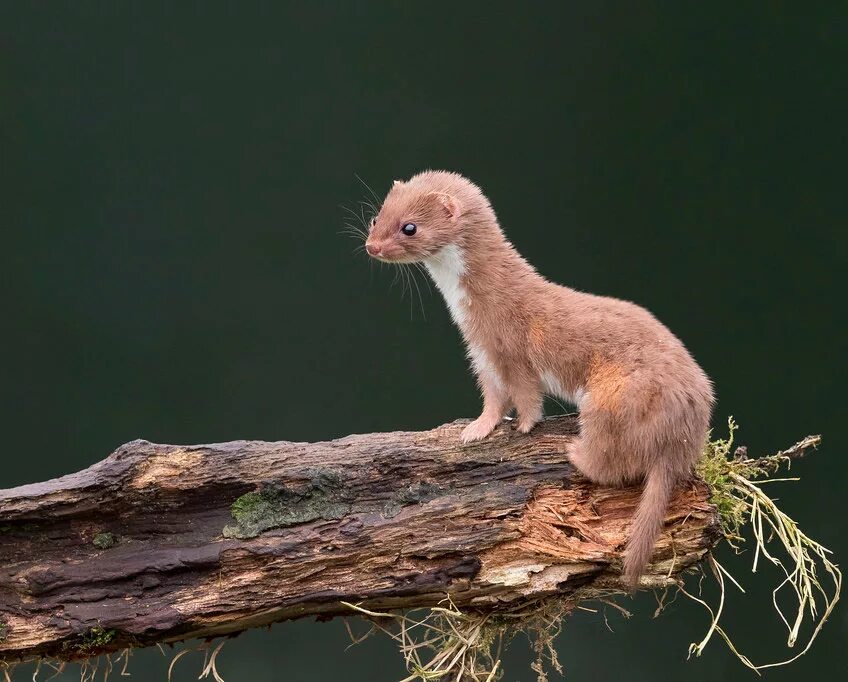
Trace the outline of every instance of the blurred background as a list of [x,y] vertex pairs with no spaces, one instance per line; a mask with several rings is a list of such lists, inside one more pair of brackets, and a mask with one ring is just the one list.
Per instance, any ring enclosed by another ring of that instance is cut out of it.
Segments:
[[[5,3],[0,6],[0,241],[3,462],[0,489],[83,469],[134,437],[175,444],[247,439],[317,440],[372,430],[423,429],[478,412],[480,401],[443,302],[420,281],[422,299],[402,293],[390,268],[373,266],[339,230],[368,193],[357,174],[381,197],[393,181],[428,167],[460,170],[488,193],[512,242],[544,275],[576,288],[638,301],[680,335],[715,382],[719,398],[713,424],[720,435],[732,413],[752,454],[772,453],[810,433],[824,433],[823,448],[793,469],[803,481],[770,489],[808,532],[846,561],[848,542],[843,485],[848,474],[846,414],[846,79],[848,16],[842,3],[575,3],[431,2],[211,3]],[[569,680],[752,679],[717,638],[699,660],[686,662],[687,647],[707,629],[706,613],[681,598],[654,620],[655,599],[646,595],[624,602],[635,614],[630,621],[613,612],[579,613],[566,622],[558,647]],[[227,682],[334,680],[390,682],[405,672],[392,643],[377,637],[351,649],[341,623],[297,622],[245,634],[225,646],[218,665]],[[718,556],[739,578],[749,594],[732,593],[724,618],[739,647],[758,663],[786,656],[782,626],[769,603],[776,572],[749,573],[751,553],[735,558],[726,547]],[[767,676],[779,681],[845,673],[848,612],[840,607],[807,657]],[[155,650],[135,653],[129,668],[135,680],[164,680],[169,660]],[[506,681],[533,681],[527,640],[519,636],[508,651]],[[173,679],[195,679],[202,658],[188,656],[176,665]]]

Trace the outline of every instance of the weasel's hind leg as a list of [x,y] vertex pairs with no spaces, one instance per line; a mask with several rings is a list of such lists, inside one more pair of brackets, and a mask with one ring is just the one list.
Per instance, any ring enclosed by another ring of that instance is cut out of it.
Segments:
[[607,412],[593,408],[584,401],[580,413],[580,435],[568,448],[567,455],[572,464],[591,481],[602,485],[619,486],[638,480],[644,473],[633,467],[633,458],[628,456],[629,453],[622,451],[621,425]]
[[625,552],[623,580],[627,586],[635,586],[653,554],[657,538],[662,528],[668,504],[677,482],[687,475],[699,452],[703,417],[697,411],[680,409],[673,402],[662,410],[642,410],[637,395],[622,400],[615,410],[608,409],[603,402],[593,403],[589,394],[581,407],[581,434],[568,455],[578,469],[592,481],[602,484],[620,486],[644,480],[643,490],[632,524]]

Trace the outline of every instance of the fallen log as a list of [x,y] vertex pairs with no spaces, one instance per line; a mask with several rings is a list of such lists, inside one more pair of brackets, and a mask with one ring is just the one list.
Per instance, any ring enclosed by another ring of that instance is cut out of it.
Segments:
[[[620,588],[621,554],[641,489],[595,487],[578,474],[562,454],[578,429],[575,416],[549,418],[526,437],[505,422],[487,441],[463,446],[459,440],[463,420],[423,432],[374,433],[315,443],[239,441],[209,445],[181,446],[132,441],[84,471],[49,481],[0,491],[0,663],[46,657],[68,660],[122,649],[200,637],[216,637],[288,619],[351,614],[347,601],[369,609],[403,609],[434,605],[449,595],[458,608],[491,609],[551,596],[578,599]],[[697,479],[677,491],[642,587],[673,585],[683,571],[700,561],[721,536],[707,485]]]

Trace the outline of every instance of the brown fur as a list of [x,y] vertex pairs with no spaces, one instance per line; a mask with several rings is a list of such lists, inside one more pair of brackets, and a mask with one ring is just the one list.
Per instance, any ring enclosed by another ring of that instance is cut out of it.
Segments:
[[592,394],[596,408],[614,412],[618,410],[629,379],[625,368],[616,362],[603,359],[600,355],[595,355],[589,369],[586,385],[586,389]]
[[[624,580],[634,586],[650,558],[674,485],[688,477],[705,441],[713,402],[712,384],[680,341],[647,310],[626,301],[584,293],[546,281],[520,256],[501,231],[493,209],[479,188],[460,175],[441,171],[427,171],[393,185],[371,227],[366,246],[372,256],[390,262],[423,262],[442,292],[463,335],[484,398],[483,414],[462,432],[465,443],[488,436],[511,408],[517,409],[517,430],[526,433],[541,419],[544,393],[575,402],[580,409],[581,435],[567,455],[583,474],[597,483],[617,486],[644,479],[645,486],[625,555]],[[416,233],[409,237],[399,230],[408,221],[417,225]]]

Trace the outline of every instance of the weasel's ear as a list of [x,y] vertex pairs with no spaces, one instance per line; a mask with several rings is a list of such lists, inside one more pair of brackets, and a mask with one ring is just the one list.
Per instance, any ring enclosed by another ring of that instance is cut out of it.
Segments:
[[404,184],[403,181],[397,179],[393,181],[393,187],[397,187],[402,185]]
[[433,192],[431,194],[439,203],[444,210],[447,216],[452,222],[456,222],[462,213],[461,205],[456,198],[448,194],[440,192]]

